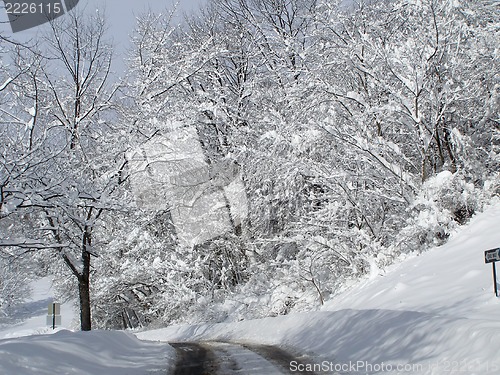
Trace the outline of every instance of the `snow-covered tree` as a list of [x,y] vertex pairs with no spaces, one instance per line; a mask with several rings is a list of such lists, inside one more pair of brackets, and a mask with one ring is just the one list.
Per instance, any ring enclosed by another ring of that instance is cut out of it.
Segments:
[[[85,25],[80,18],[70,18],[71,28],[54,25],[49,40],[51,59],[17,59],[15,71],[23,73],[11,81],[5,80],[3,122],[15,124],[5,135],[16,152],[2,151],[2,213],[5,219],[22,212],[23,219],[35,223],[29,236],[8,238],[24,249],[50,247],[76,277],[81,288],[84,329],[90,328],[89,278],[95,282],[90,291],[99,303],[91,307],[99,327],[133,327],[170,322],[226,319],[225,309],[231,309],[242,317],[282,314],[322,304],[346,279],[364,274],[377,262],[384,265],[401,252],[420,250],[431,243],[443,243],[454,226],[465,223],[491,196],[498,195],[499,98],[497,44],[500,20],[498,6],[489,1],[405,0],[366,2],[282,0],[210,0],[200,14],[174,26],[172,13],[140,16],[134,36],[128,75],[118,91],[120,106],[117,111],[107,80],[111,58],[103,39],[102,22]],[[234,201],[239,199],[245,213],[236,213]],[[208,195],[213,205],[199,204]],[[187,220],[196,211],[198,220]]]
[[24,232],[24,239],[10,238],[4,243],[30,249],[52,249],[53,259],[61,259],[77,280],[82,330],[91,330],[90,289],[91,258],[98,255],[104,246],[97,238],[97,228],[104,224],[102,216],[105,211],[122,209],[127,197],[121,186],[124,180],[123,169],[128,142],[117,142],[126,131],[122,128],[115,126],[117,117],[111,100],[114,92],[108,81],[112,59],[111,48],[105,39],[105,24],[99,13],[87,17],[76,11],[50,23],[50,30],[33,55],[43,60],[25,76],[30,86],[19,91],[20,101],[32,101],[27,111],[31,118],[26,124],[26,130],[13,131],[13,141],[22,137],[27,152],[19,156],[19,161],[36,160],[29,169],[13,162],[14,149],[5,150],[10,159],[4,165],[11,176],[16,169],[22,170],[16,177],[21,181],[17,191],[8,190],[10,194],[21,194],[20,202],[14,209],[32,209],[31,225],[34,230]]
[[[347,278],[366,273],[376,257],[383,264],[402,251],[416,251],[430,242],[443,242],[454,223],[464,223],[498,187],[498,175],[494,174],[498,161],[498,92],[494,40],[498,33],[498,21],[487,12],[499,12],[493,5],[475,1],[460,3],[437,0],[345,3],[326,1],[211,0],[198,17],[188,19],[186,23],[172,28],[169,17],[147,15],[139,21],[131,64],[130,100],[135,127],[145,142],[160,131],[163,137],[175,119],[178,127],[196,125],[208,164],[224,160],[235,160],[242,175],[248,202],[248,218],[242,231],[236,234],[238,252],[228,253],[225,246],[236,238],[229,236],[179,253],[174,245],[168,247],[169,256],[192,264],[192,274],[170,270],[194,296],[202,289],[189,277],[199,277],[220,297],[203,302],[215,304],[236,293],[251,293],[258,301],[265,294],[275,313],[289,311],[292,306],[321,303]],[[411,217],[427,211],[448,215],[446,222],[423,227]],[[239,263],[237,282],[228,289],[222,280],[238,268],[226,266]],[[152,259],[162,259],[161,244]],[[203,259],[214,267],[207,275]],[[435,181],[444,184],[450,188],[435,189]],[[438,205],[422,198],[431,195]],[[265,289],[270,285],[277,287],[275,293]],[[197,303],[194,297],[183,308]],[[161,236],[153,240],[162,243]]]
[[128,142],[120,143],[127,131],[117,125],[117,119],[112,100],[113,92],[108,81],[112,59],[111,47],[105,40],[105,21],[98,13],[88,16],[75,12],[62,19],[51,23],[51,31],[47,38],[49,64],[43,70],[43,82],[49,95],[45,99],[53,105],[46,114],[46,121],[57,129],[54,140],[61,150],[55,162],[48,164],[42,184],[51,186],[53,194],[46,202],[41,219],[47,226],[47,239],[60,245],[59,254],[76,278],[78,286],[82,330],[91,330],[90,282],[92,257],[96,257],[105,246],[98,238],[99,228],[105,224],[102,215],[109,210],[120,210],[125,206],[126,194],[122,187],[123,180],[124,154],[127,149]]

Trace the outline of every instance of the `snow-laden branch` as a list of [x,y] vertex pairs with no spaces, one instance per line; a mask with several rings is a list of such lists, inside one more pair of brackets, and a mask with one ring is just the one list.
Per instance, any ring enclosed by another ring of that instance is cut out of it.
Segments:
[[64,248],[69,245],[65,243],[52,243],[52,244],[37,240],[21,239],[14,239],[8,241],[4,240],[0,240],[0,247],[16,247],[24,249],[59,249]]

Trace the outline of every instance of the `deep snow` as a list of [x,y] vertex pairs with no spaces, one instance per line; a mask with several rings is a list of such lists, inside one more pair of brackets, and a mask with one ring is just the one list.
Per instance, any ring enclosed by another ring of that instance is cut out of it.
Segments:
[[164,374],[168,360],[166,346],[161,344],[141,341],[131,334],[117,331],[108,331],[74,332],[63,330],[51,335],[26,336],[15,339],[0,340],[0,373],[8,375],[63,375],[78,374],[113,375]]
[[[45,332],[45,311],[38,309],[28,319],[14,327],[0,327],[0,337],[11,337],[0,341],[0,374],[145,374],[172,366],[174,362],[173,350],[168,345],[151,341],[215,340],[262,343],[281,346],[298,355],[305,354],[311,355],[308,364],[326,372],[385,374],[500,374],[500,358],[497,353],[500,343],[500,300],[493,295],[491,264],[484,264],[484,250],[500,246],[500,203],[471,219],[470,223],[452,236],[447,244],[419,255],[411,255],[384,271],[380,271],[353,286],[328,302],[321,311],[227,324],[205,324],[189,326],[174,326],[163,329],[136,333],[137,338],[150,341],[139,341],[129,333],[96,331],[91,333],[62,331],[52,335],[36,335],[14,338],[19,335]],[[38,291],[40,302],[49,299]]]

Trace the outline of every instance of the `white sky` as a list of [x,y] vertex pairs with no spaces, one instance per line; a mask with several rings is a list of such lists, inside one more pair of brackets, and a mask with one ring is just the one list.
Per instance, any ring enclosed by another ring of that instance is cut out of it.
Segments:
[[[129,44],[129,36],[132,32],[135,26],[135,18],[149,9],[155,12],[162,12],[173,7],[176,2],[178,5],[179,21],[182,17],[183,12],[189,13],[194,12],[202,5],[206,3],[206,0],[81,0],[77,6],[79,10],[85,7],[86,11],[92,11],[98,8],[105,11],[109,27],[109,37],[113,40],[115,49],[115,60],[113,69],[118,76],[122,75],[125,67],[123,60],[124,54]],[[25,41],[33,37],[44,28],[42,26],[13,34],[9,26],[5,10],[0,9],[0,34],[22,41]],[[3,1],[0,5],[3,9]]]

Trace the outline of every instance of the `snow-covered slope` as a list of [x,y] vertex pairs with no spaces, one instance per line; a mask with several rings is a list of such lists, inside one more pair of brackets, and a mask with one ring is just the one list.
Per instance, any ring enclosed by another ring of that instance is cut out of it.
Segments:
[[137,337],[153,340],[222,340],[245,341],[282,345],[299,353],[315,353],[317,359],[309,365],[316,365],[316,370],[338,370],[345,373],[430,374],[500,374],[500,358],[497,353],[500,346],[500,301],[493,293],[491,265],[484,264],[484,250],[500,246],[500,205],[496,205],[472,219],[470,223],[453,236],[447,244],[418,256],[411,256],[386,272],[361,282],[328,303],[323,311],[228,324],[181,326],[140,333]]
[[345,308],[366,309],[388,309],[423,312],[470,319],[489,319],[500,320],[500,307],[499,300],[494,298],[491,265],[484,262],[484,250],[500,247],[500,207],[496,206],[479,215],[457,233],[444,245],[395,265],[386,273],[364,282],[327,304],[326,308],[336,310]]

